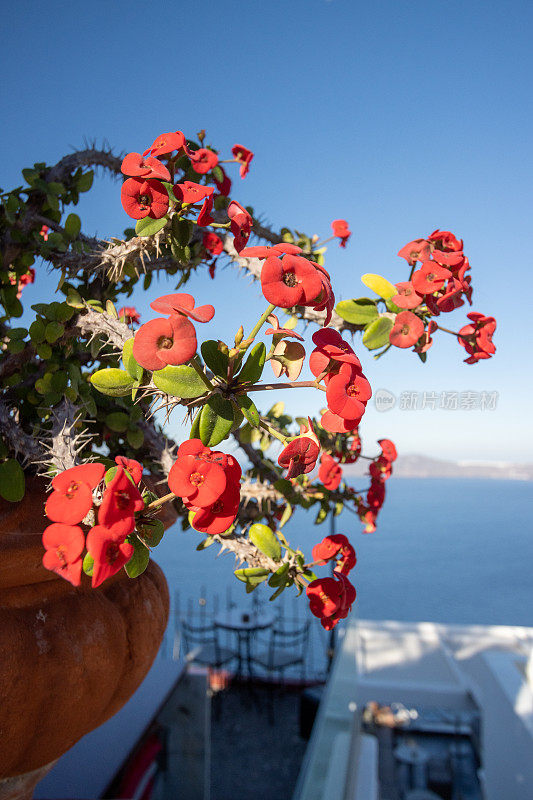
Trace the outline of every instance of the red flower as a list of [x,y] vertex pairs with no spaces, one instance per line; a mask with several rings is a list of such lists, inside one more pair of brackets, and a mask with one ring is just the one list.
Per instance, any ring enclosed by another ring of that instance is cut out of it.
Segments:
[[309,429],[303,423],[301,426],[300,435],[293,440],[283,449],[278,458],[278,464],[283,467],[288,469],[286,477],[290,479],[302,474],[306,474],[310,472],[314,469],[320,450],[320,443],[315,433],[310,419],[308,417]]
[[403,311],[396,316],[395,323],[389,334],[389,339],[392,345],[401,348],[407,348],[415,344],[424,332],[424,324],[421,319],[410,311]]
[[467,316],[472,322],[459,330],[458,337],[458,341],[465,349],[470,358],[465,359],[465,363],[472,364],[484,359],[488,359],[496,352],[496,348],[492,341],[493,335],[496,329],[496,321],[494,317],[488,317],[478,312],[471,312]]
[[351,231],[349,230],[347,220],[338,219],[333,221],[331,225],[333,232],[333,236],[341,238],[339,243],[341,247],[345,248],[347,242],[351,235]]
[[336,571],[335,574],[342,583],[344,589],[341,601],[341,607],[330,618],[321,618],[321,623],[325,630],[332,630],[340,620],[346,618],[351,609],[352,605],[356,598],[356,590],[350,582],[349,579],[339,572]]
[[375,532],[376,528],[375,522],[377,517],[377,510],[369,508],[361,504],[358,509],[358,515],[361,521],[361,522],[365,523],[365,527],[362,533],[371,533]]
[[274,327],[269,328],[264,331],[264,335],[273,335],[273,341],[276,342],[280,341],[284,338],[294,338],[300,341],[303,341],[303,337],[295,331],[290,329],[280,328],[278,317],[274,314],[272,314],[267,317],[267,321]]
[[50,229],[48,225],[42,225],[40,232],[39,232],[43,239],[46,241],[48,240],[48,233]]
[[342,469],[336,461],[328,454],[323,454],[321,458],[321,465],[319,469],[318,477],[326,489],[334,492],[338,487],[342,478]]
[[269,256],[263,264],[261,272],[261,284],[264,297],[270,303],[285,308],[291,308],[298,305],[311,305],[317,300],[322,288],[320,277],[313,264],[301,256],[294,256],[289,254],[281,258],[274,256]]
[[223,468],[218,464],[193,455],[184,455],[177,458],[168,475],[168,484],[171,491],[177,496],[185,499],[199,508],[204,508],[213,504],[223,493],[226,487],[226,476]]
[[248,174],[250,163],[254,156],[254,153],[245,147],[237,144],[232,147],[232,153],[237,162],[241,164],[240,171],[241,178],[244,178]]
[[145,158],[138,153],[129,153],[124,159],[121,166],[121,172],[127,176],[142,177],[145,179],[153,178],[165,181],[171,181],[171,176],[169,170],[157,159],[152,156]]
[[140,315],[135,307],[121,307],[118,311],[119,318],[124,318],[124,320],[127,324],[136,323],[140,323]]
[[168,193],[163,185],[160,181],[152,179],[147,180],[139,178],[129,178],[122,184],[121,195],[121,200],[124,209],[129,216],[135,219],[141,219],[149,216],[154,219],[162,218],[168,212],[169,200]]
[[343,340],[339,332],[330,328],[322,328],[313,334],[312,339],[316,346],[315,350],[310,354],[309,365],[311,370],[316,377],[327,371],[332,366],[330,362],[348,363],[356,367],[360,367],[360,361],[349,344]]
[[251,233],[253,225],[253,219],[247,210],[242,207],[237,201],[231,201],[228,207],[227,212],[229,218],[231,222],[231,230],[234,236],[234,246],[238,254],[243,250],[247,243]]
[[117,465],[117,471],[104,492],[102,502],[98,510],[98,524],[107,528],[112,528],[116,537],[125,537],[133,531],[135,526],[134,514],[144,509],[144,502],[138,489],[127,476],[123,466]]
[[370,464],[369,471],[372,481],[383,481],[388,479],[392,473],[392,463],[383,455]]
[[366,404],[372,395],[371,387],[359,368],[349,364],[342,364],[338,373],[332,376],[328,382],[326,396],[329,409],[334,413],[344,418],[352,420],[360,418],[364,414]]
[[215,233],[211,232],[206,232],[203,236],[203,240],[202,240],[204,248],[210,253],[215,256],[220,254],[223,250],[223,242]]
[[[16,299],[20,299],[23,289],[26,285],[34,283],[35,279],[35,271],[33,268],[29,268],[28,272],[20,276],[18,280],[17,291]],[[10,283],[15,283],[14,279]]]
[[347,616],[356,597],[355,589],[347,578],[339,572],[335,572],[335,577],[318,579],[310,583],[306,590],[310,603],[310,609],[313,614],[321,619],[321,623],[326,630],[333,628],[339,621]]
[[289,243],[281,243],[270,246],[256,246],[248,247],[241,251],[240,255],[244,257],[264,259],[272,255],[279,256],[285,254],[298,255],[302,252],[302,248]]
[[114,530],[98,524],[90,530],[87,537],[87,548],[94,561],[92,580],[93,589],[102,584],[105,580],[118,572],[131,558],[134,552],[133,545],[123,540],[122,536],[117,536]]
[[396,460],[397,456],[397,450],[394,444],[391,440],[387,439],[382,439],[377,441],[381,447],[383,456],[388,460],[392,462]]
[[214,191],[213,187],[201,185],[190,181],[186,181],[182,183],[174,185],[174,194],[177,200],[184,204],[195,204],[204,201],[204,199],[213,195]]
[[210,225],[215,219],[211,216],[211,212],[213,209],[214,202],[213,195],[209,195],[211,196],[205,198],[201,209],[199,213],[196,221],[198,226],[203,227]]
[[92,491],[102,479],[105,471],[104,464],[90,463],[68,469],[58,474],[52,481],[53,491],[46,503],[45,512],[49,519],[55,522],[71,525],[81,522],[93,505]]
[[399,292],[392,298],[392,302],[401,308],[408,309],[413,309],[422,303],[423,297],[415,292],[413,285],[411,281],[406,281],[395,284]]
[[360,418],[351,420],[345,419],[329,410],[327,410],[322,416],[320,425],[326,430],[331,433],[343,433],[341,434],[349,433],[356,429],[360,422]]
[[152,320],[142,326],[135,335],[132,354],[135,360],[144,368],[150,370],[159,370],[168,365],[178,365],[187,363],[196,354],[197,342],[195,328],[186,317],[180,315],[164,319],[160,318]]
[[117,456],[115,459],[115,463],[120,466],[133,478],[134,482],[138,485],[141,479],[143,472],[143,465],[139,462],[133,459],[130,459],[123,456]]
[[223,176],[223,180],[219,181],[213,176],[215,183],[220,194],[224,196],[228,197],[231,191],[232,182],[225,172],[223,168],[219,164],[219,167],[222,172]]
[[80,584],[81,579],[82,561],[81,557],[85,544],[85,539],[81,527],[59,523],[55,523],[48,526],[43,533],[42,542],[46,550],[42,560],[45,568],[55,572],[76,586]]
[[385,484],[381,481],[372,479],[370,488],[367,493],[367,506],[374,509],[380,509],[383,505],[385,498]]
[[434,261],[428,261],[423,263],[422,267],[413,273],[412,282],[414,290],[420,295],[430,294],[441,289],[447,279],[451,277],[451,272],[446,268],[441,266]]
[[414,266],[418,261],[422,262],[430,259],[431,247],[428,241],[424,239],[417,239],[406,244],[397,254],[400,257],[405,258],[410,266]]
[[152,156],[156,156],[168,154],[175,150],[186,149],[186,142],[184,134],[180,131],[178,131],[159,135],[155,140],[151,147],[145,151],[144,150],[143,156],[147,156],[149,154]]
[[177,314],[192,318],[197,322],[206,323],[212,319],[215,313],[215,308],[211,305],[205,305],[195,308],[195,300],[192,295],[185,293],[176,293],[162,296],[153,301],[149,306],[155,311],[173,316]]
[[438,229],[428,236],[428,240],[432,243],[437,250],[442,251],[463,251],[463,241],[456,238],[455,235],[448,231],[441,231]]
[[189,157],[191,160],[193,170],[199,174],[205,174],[214,168],[218,163],[218,157],[216,153],[209,149],[205,148],[201,148],[197,150],[189,153]]
[[239,506],[240,500],[240,491],[238,483],[236,484],[228,484],[222,495],[211,505],[196,512],[191,522],[193,528],[197,531],[212,535],[223,533],[229,529],[235,520]]
[[339,534],[335,534],[326,537],[317,545],[312,550],[312,559],[323,565],[340,554],[341,557],[336,566],[335,571],[343,575],[347,576],[356,564],[357,560],[355,551],[346,536]]

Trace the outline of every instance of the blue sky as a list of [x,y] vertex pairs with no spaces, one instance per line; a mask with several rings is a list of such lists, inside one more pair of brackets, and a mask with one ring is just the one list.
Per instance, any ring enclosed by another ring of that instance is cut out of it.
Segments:
[[[0,35],[3,109],[1,186],[20,184],[20,170],[36,161],[53,162],[86,140],[107,141],[119,151],[143,151],[159,133],[179,129],[190,135],[206,127],[209,142],[227,154],[235,141],[249,146],[257,154],[245,181],[234,175],[234,198],[259,210],[275,226],[287,225],[324,236],[332,219],[346,217],[355,233],[346,251],[333,245],[326,258],[338,299],[368,294],[358,279],[363,272],[380,272],[395,282],[405,278],[404,262],[395,256],[400,246],[441,226],[463,238],[472,266],[475,309],[497,317],[496,357],[475,367],[462,364],[463,352],[454,339],[441,333],[424,366],[412,353],[396,351],[375,363],[356,339],[355,346],[373,386],[394,392],[497,391],[500,397],[495,411],[378,411],[370,403],[361,429],[367,441],[386,435],[396,440],[402,452],[421,452],[447,458],[531,461],[532,436],[529,415],[533,386],[529,364],[530,333],[529,310],[524,301],[530,280],[532,94],[531,5],[526,3],[426,2],[360,4],[349,0],[299,0],[292,2],[159,3],[156,7],[136,2],[49,2],[45,7],[23,0],[14,6]],[[227,268],[213,284],[202,271],[189,285],[198,302],[214,302],[218,314],[205,331],[228,336],[239,321],[251,326],[264,307],[259,290]],[[103,177],[79,206],[86,233],[119,234],[129,223],[119,203],[119,184]],[[293,413],[314,412],[323,402],[311,390],[284,397]],[[28,303],[48,295],[50,279],[42,272],[35,285],[25,290]],[[445,317],[449,327],[461,327],[467,308]],[[155,285],[147,299],[137,302],[147,320],[147,303],[160,293]]]

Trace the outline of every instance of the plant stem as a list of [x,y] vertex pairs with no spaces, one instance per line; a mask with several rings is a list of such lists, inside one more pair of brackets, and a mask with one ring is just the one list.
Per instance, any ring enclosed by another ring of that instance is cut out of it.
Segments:
[[171,492],[154,501],[147,506],[143,511],[150,511],[158,508],[165,503],[177,498],[177,496],[172,492]]
[[196,355],[190,360],[190,364],[195,370],[203,382],[210,391],[215,391],[215,387],[206,375],[201,364],[197,355]]
[[295,381],[293,382],[286,382],[262,384],[255,384],[250,387],[244,388],[239,387],[236,391],[236,393],[244,393],[260,391],[265,391],[278,389],[299,388],[316,388],[326,392],[325,387],[319,385],[314,381]]
[[[272,314],[276,307],[274,304],[270,304],[266,310],[261,316],[256,324],[253,328],[250,334],[244,341],[241,345],[240,349],[247,350],[253,342],[254,339],[269,315]],[[245,346],[243,347],[243,343]]]
[[273,428],[267,423],[262,420],[260,420],[259,424],[261,428],[262,428],[266,431],[271,435],[278,439],[285,447],[288,443],[287,437],[285,437]]
[[455,332],[451,330],[441,326],[437,324],[437,329],[450,334],[454,336],[458,337],[461,335],[457,332]]

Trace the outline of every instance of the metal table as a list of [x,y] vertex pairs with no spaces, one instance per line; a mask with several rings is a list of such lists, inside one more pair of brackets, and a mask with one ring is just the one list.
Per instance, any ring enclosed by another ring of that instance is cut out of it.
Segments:
[[232,609],[215,615],[214,622],[219,629],[231,631],[237,634],[238,648],[237,654],[238,662],[238,674],[243,675],[242,664],[246,662],[248,678],[252,677],[251,658],[251,640],[254,633],[258,631],[267,629],[272,626],[275,620],[275,614],[268,610],[252,610]]

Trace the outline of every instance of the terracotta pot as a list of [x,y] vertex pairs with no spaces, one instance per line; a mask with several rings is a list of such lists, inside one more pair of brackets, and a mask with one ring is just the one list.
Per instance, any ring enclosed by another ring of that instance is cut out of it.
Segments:
[[131,581],[123,570],[96,590],[92,589],[88,578],[83,576],[82,585],[77,589],[42,566],[41,534],[46,526],[43,484],[29,480],[25,500],[14,505],[0,500],[0,742],[0,779],[37,771],[54,761],[85,734],[101,724],[119,710],[141,683],[156,656],[167,624],[169,604],[167,584],[160,568],[152,562],[142,576]]

